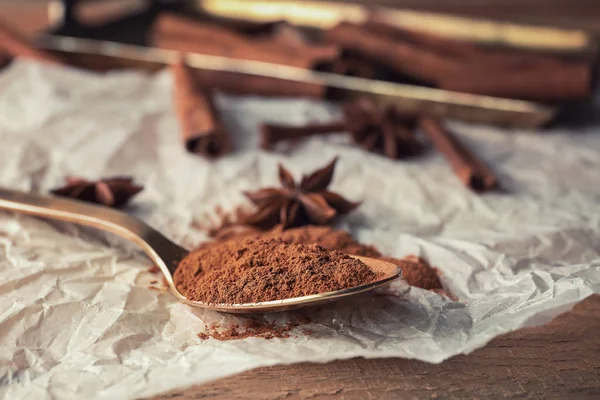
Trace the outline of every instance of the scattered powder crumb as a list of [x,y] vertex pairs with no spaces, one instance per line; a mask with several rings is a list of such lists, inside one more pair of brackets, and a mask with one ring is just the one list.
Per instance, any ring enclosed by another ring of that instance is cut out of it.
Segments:
[[198,249],[209,247],[216,243],[231,239],[235,239],[239,240],[251,238],[258,239],[280,239],[287,243],[302,244],[316,244],[328,250],[335,250],[343,252],[347,254],[371,257],[380,257],[381,253],[373,246],[359,243],[347,232],[333,229],[328,226],[321,226],[310,225],[301,227],[283,230],[281,226],[277,226],[268,231],[262,232],[258,231],[254,228],[248,229],[237,227],[238,231],[229,231],[227,236],[218,237],[215,241],[202,243]]
[[313,334],[314,332],[314,331],[310,329],[302,328],[301,331],[305,336],[309,336]]
[[381,259],[398,265],[402,270],[402,279],[409,284],[409,285],[428,290],[434,290],[443,289],[443,287],[438,276],[437,269],[433,267],[425,260],[419,257],[412,255],[400,259],[389,257],[380,257]]
[[[306,316],[302,321],[294,322],[288,322],[282,326],[272,322],[264,322],[252,319],[247,320],[241,324],[229,324],[225,326],[216,323],[208,325],[205,331],[198,333],[197,337],[204,341],[211,338],[221,341],[238,340],[250,337],[256,337],[269,340],[276,338],[287,338],[291,337],[291,332],[301,324],[311,322]],[[312,331],[302,328],[301,332],[306,335],[312,334]]]
[[148,272],[153,274],[157,274],[161,272],[158,266],[154,265],[152,265],[148,270]]
[[265,234],[265,237],[279,238],[287,243],[308,244],[316,244],[331,251],[336,250],[347,254],[370,257],[380,257],[381,253],[373,246],[359,243],[347,232],[333,229],[327,226],[307,226],[303,227],[291,229],[282,231],[279,226]]
[[453,301],[458,301],[459,299],[454,295],[448,291],[444,289],[430,289],[434,292],[443,296],[444,296]]

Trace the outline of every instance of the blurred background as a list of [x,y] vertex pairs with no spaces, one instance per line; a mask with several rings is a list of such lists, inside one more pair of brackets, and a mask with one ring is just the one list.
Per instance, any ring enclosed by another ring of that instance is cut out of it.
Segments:
[[[384,4],[389,6],[480,17],[508,19],[515,21],[576,27],[600,31],[600,2],[596,0],[376,0],[372,0],[364,3],[375,4]],[[58,14],[60,0],[0,0],[0,17],[19,15],[19,26],[23,32],[33,33],[45,28],[49,22],[47,8],[54,8],[55,18]],[[79,12],[82,19],[92,22],[97,22],[115,16],[122,12],[139,6],[150,1],[144,0],[83,0]],[[178,0],[167,0],[163,3],[172,3]]]
[[[270,77],[279,74],[281,65],[298,68],[303,71],[289,71],[286,80],[304,84],[318,82],[324,89],[318,93],[307,93],[306,87],[293,95],[345,100],[367,93],[381,101],[395,104],[408,113],[432,113],[451,118],[525,127],[541,127],[574,109],[590,111],[589,102],[596,86],[598,43],[600,31],[600,0],[349,0],[345,1],[235,0],[0,0],[0,19],[41,48],[55,52],[73,66],[90,69],[137,68],[156,70],[170,63],[172,56],[182,53],[223,57],[231,61],[220,66],[221,73],[245,68],[245,76]],[[357,84],[349,79],[339,86],[315,73],[321,72],[413,86],[388,86],[386,92],[395,94],[386,98],[369,86],[349,92],[339,88]],[[114,43],[139,46],[160,63],[139,63],[140,49],[122,47],[118,56],[114,54]],[[261,87],[241,90],[245,94],[264,95],[271,90],[261,81]],[[258,69],[239,60],[259,61],[270,64],[271,70]],[[196,57],[195,69],[206,70],[209,59]],[[487,99],[482,96],[514,100],[510,103]],[[237,92],[241,91],[218,85],[214,89]],[[90,59],[90,54],[104,52],[104,56]],[[110,61],[105,55],[110,46]],[[291,95],[287,92],[273,95]]]

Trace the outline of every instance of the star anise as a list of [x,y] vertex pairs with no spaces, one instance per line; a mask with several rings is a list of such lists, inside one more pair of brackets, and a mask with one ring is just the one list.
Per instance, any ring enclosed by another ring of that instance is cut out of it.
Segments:
[[401,114],[395,107],[391,106],[380,108],[373,102],[365,98],[361,98],[344,106],[344,112],[348,129],[351,133],[354,142],[369,151],[380,153],[390,158],[395,159],[412,156],[418,154],[422,148],[416,137],[414,132],[415,118]]
[[257,191],[244,193],[257,208],[255,212],[244,217],[240,222],[244,224],[259,227],[263,229],[268,229],[278,224],[282,225],[284,229],[309,224],[323,225],[328,223],[336,216],[347,213],[355,209],[361,203],[352,202],[333,192],[326,190],[332,179],[337,159],[336,157],[332,162],[308,175],[303,176],[301,181],[298,185],[289,171],[280,164],[279,169],[279,177],[282,187],[278,188],[265,188]]
[[116,208],[121,207],[126,204],[129,200],[144,188],[133,183],[133,179],[128,177],[117,177],[107,178],[96,181],[90,181],[82,178],[74,177],[66,177],[66,186],[50,191],[55,195],[74,198],[83,201],[100,204],[107,206]]

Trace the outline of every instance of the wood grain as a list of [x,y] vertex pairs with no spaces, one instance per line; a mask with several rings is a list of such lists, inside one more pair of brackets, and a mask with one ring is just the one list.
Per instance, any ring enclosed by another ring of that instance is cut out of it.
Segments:
[[520,330],[495,339],[486,347],[466,356],[458,356],[438,365],[396,358],[376,360],[355,359],[324,364],[302,364],[258,369],[202,386],[171,392],[155,399],[295,399],[476,399],[480,398],[509,399],[600,399],[600,295],[596,295],[587,299],[546,326]]

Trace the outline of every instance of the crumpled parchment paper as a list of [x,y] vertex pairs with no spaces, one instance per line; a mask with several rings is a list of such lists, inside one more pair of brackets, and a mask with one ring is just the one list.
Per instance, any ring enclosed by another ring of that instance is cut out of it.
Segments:
[[[261,121],[296,123],[327,121],[340,112],[330,105],[301,100],[219,97],[226,126],[234,133],[237,152],[213,163],[186,153],[178,138],[178,128],[171,104],[171,77],[166,71],[153,76],[131,71],[101,75],[20,61],[0,73],[0,186],[46,192],[71,174],[90,178],[128,174],[147,187],[127,210],[180,243],[190,247],[206,237],[192,226],[216,205],[233,206],[243,201],[241,191],[276,184],[276,164],[281,160],[300,176],[340,155],[332,188],[350,199],[365,201],[358,211],[343,220],[339,227],[350,231],[362,242],[375,244],[387,254],[399,257],[411,254],[423,256],[442,271],[444,284],[461,299],[457,302],[397,281],[389,291],[315,310],[307,327],[314,332],[308,337],[298,329],[287,339],[248,338],[236,341],[199,340],[196,336],[208,323],[235,323],[236,317],[192,308],[176,301],[168,292],[149,290],[148,285],[156,276],[147,272],[150,262],[135,246],[115,236],[69,224],[0,211],[0,395],[9,398],[135,398],[207,381],[260,366],[306,361],[321,362],[350,357],[407,357],[437,363],[454,355],[474,351],[499,334],[525,326],[544,323],[594,292],[600,292],[600,188],[596,171],[600,171],[600,133],[597,128],[534,134],[454,123],[452,128],[497,172],[504,191],[479,196],[462,187],[442,157],[433,151],[416,160],[396,162],[352,148],[344,137],[313,138],[296,147],[269,154],[257,149],[257,124]],[[287,314],[264,317],[269,321],[286,321]]]

